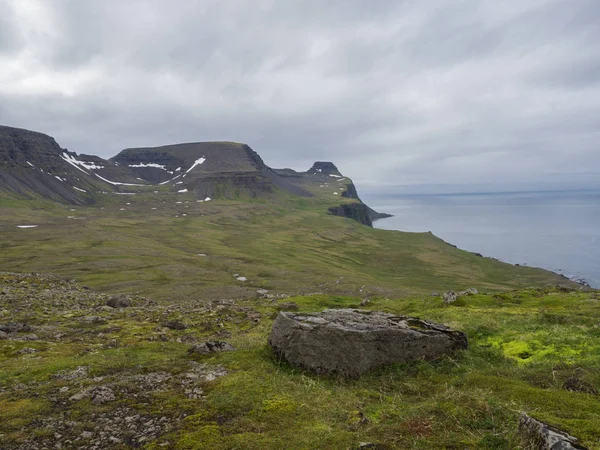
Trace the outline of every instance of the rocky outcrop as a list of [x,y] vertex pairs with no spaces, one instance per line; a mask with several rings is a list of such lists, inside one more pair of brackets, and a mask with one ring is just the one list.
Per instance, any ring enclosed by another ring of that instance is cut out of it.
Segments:
[[308,170],[307,174],[312,174],[329,175],[329,176],[333,175],[341,177],[342,175],[336,166],[331,162],[318,161],[313,164],[313,166]]
[[322,374],[339,374],[350,378],[358,377],[369,370],[392,363],[406,362],[423,359],[429,360],[454,351],[467,348],[467,339],[465,334],[442,325],[410,317],[370,311],[350,309],[326,310],[320,313],[302,313],[280,312],[275,321],[269,339],[269,343],[279,357],[294,365]]
[[547,424],[531,417],[524,413],[519,417],[519,433],[527,448],[534,450],[588,450],[579,444],[578,439]]
[[347,204],[343,204],[336,207],[332,207],[328,209],[331,214],[348,218],[352,219],[362,224],[372,227],[372,221],[369,214],[369,209],[365,204],[361,203],[349,203]]

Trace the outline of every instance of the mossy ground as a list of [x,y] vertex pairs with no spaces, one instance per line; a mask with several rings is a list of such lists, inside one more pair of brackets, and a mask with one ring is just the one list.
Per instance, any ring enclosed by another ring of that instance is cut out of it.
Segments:
[[[155,440],[143,444],[143,448],[219,449],[274,449],[353,448],[361,442],[375,442],[393,448],[504,449],[521,448],[515,432],[518,415],[523,410],[578,437],[591,449],[600,449],[600,411],[597,394],[565,390],[565,382],[573,376],[595,390],[600,390],[600,298],[596,293],[567,292],[551,288],[465,296],[452,306],[443,306],[442,298],[420,295],[403,299],[375,298],[365,308],[411,315],[440,322],[467,332],[470,349],[439,360],[384,367],[357,380],[318,376],[296,369],[275,358],[266,341],[281,300],[259,299],[205,302],[189,300],[177,305],[146,303],[119,310],[102,307],[103,297],[89,297],[85,302],[67,291],[62,295],[83,306],[79,309],[54,301],[45,305],[33,303],[34,293],[45,290],[42,282],[32,289],[35,277],[23,284],[2,284],[8,291],[13,312],[2,320],[25,321],[35,325],[40,341],[0,340],[0,437],[7,448],[23,448],[24,443],[53,441],[53,428],[46,420],[56,414],[78,423],[73,439],[84,430],[94,430],[94,415],[127,408],[147,417],[168,417],[173,427]],[[224,367],[229,374],[201,384],[203,398],[189,399],[178,383],[166,382],[150,390],[139,386],[135,376],[165,372],[177,380],[195,362]],[[362,298],[310,294],[284,300],[297,302],[301,311],[358,306]],[[71,401],[67,398],[84,387],[96,384],[93,377],[102,377],[102,384],[110,383],[117,395],[117,401],[96,406],[87,400]],[[186,354],[191,342],[225,337],[238,351],[202,357]],[[54,376],[81,366],[89,367],[89,378],[68,381]],[[161,326],[166,320],[182,320],[189,328],[177,332]],[[40,352],[22,355],[17,351],[24,347],[34,347]],[[85,321],[89,314],[99,315],[101,320]],[[115,448],[130,448],[124,442]],[[51,337],[61,333],[60,341]]]

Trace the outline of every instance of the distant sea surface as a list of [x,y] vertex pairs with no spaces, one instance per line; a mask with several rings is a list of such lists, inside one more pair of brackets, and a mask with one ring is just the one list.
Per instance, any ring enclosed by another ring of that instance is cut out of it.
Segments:
[[593,287],[600,288],[600,191],[566,191],[562,192],[537,192],[390,196],[365,199],[368,204],[378,211],[393,214],[394,217],[374,222],[375,228],[415,232],[429,231],[446,241],[463,249],[511,263],[545,268],[562,274],[572,279],[583,279]]

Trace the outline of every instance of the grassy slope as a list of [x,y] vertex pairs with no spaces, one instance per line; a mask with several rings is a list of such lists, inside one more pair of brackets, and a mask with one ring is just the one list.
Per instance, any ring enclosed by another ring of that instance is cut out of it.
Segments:
[[[215,201],[198,204],[191,194],[170,194],[163,189],[157,193],[109,196],[103,206],[76,208],[49,203],[0,200],[0,270],[52,272],[73,277],[79,281],[104,291],[139,291],[156,299],[175,300],[192,295],[203,297],[244,297],[261,287],[287,293],[328,292],[340,294],[401,296],[412,293],[476,287],[482,290],[498,290],[569,281],[554,274],[537,269],[513,266],[457,249],[428,233],[404,233],[368,228],[350,220],[325,214],[328,205],[335,204],[328,198],[319,197],[308,199],[280,196],[268,201]],[[239,282],[232,276],[237,273],[248,278],[248,282]],[[21,224],[36,224],[39,228],[17,229]],[[68,216],[83,217],[82,221]]]

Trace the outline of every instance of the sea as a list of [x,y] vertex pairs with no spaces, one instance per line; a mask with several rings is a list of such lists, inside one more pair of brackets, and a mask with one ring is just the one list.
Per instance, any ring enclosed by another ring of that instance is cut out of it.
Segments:
[[582,280],[596,288],[600,288],[600,190],[566,191],[532,192],[406,195],[400,194],[362,198],[365,202],[378,211],[393,214],[391,218],[379,220],[374,223],[375,228],[415,232],[429,231],[442,239],[460,248],[510,263],[545,268],[564,275],[574,280]]

